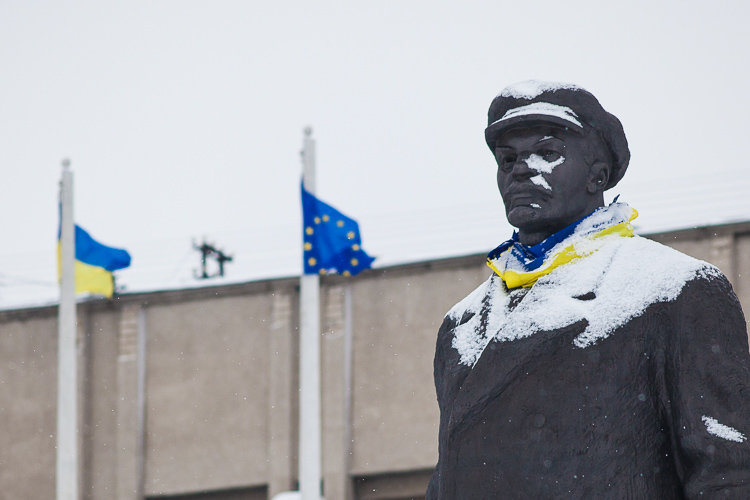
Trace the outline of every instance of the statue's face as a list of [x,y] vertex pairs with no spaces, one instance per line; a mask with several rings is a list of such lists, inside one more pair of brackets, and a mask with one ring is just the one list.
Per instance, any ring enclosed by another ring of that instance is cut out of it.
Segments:
[[534,126],[511,129],[500,135],[496,141],[495,154],[498,166],[497,177],[498,187],[505,205],[508,222],[519,229],[519,237],[522,243],[533,245],[587,215],[603,204],[602,189],[594,189],[597,182],[601,184],[601,179],[593,179],[590,167],[584,159],[585,138],[555,126]]

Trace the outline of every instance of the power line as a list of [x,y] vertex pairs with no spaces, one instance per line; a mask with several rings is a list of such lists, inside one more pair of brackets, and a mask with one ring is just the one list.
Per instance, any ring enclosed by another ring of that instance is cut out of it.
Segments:
[[[59,286],[59,283],[50,281],[41,280],[33,279],[21,276],[16,276],[0,273],[0,280],[10,280],[14,280],[18,282],[22,285],[27,285],[46,286],[55,287]],[[0,281],[0,286],[19,286],[16,284],[12,284],[4,283]]]

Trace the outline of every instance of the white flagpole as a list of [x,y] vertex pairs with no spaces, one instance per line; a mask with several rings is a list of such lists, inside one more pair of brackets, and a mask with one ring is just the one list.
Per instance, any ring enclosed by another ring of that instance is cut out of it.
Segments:
[[[302,273],[300,284],[300,369],[299,488],[302,500],[319,500],[321,496],[321,407],[320,368],[320,313],[319,278],[317,274],[309,275]],[[312,129],[308,127],[304,129],[303,170],[303,180],[305,188],[311,194],[315,195],[315,142],[312,138]]]
[[76,334],[75,271],[75,229],[73,211],[73,174],[69,167],[69,161],[64,159],[61,186],[61,268],[62,273],[58,323],[58,381],[57,404],[56,500],[78,500],[77,413],[77,379]]

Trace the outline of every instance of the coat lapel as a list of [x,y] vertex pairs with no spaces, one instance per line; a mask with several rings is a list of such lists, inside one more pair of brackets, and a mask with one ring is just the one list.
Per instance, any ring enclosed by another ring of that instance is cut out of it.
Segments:
[[582,320],[557,330],[538,332],[528,337],[508,342],[491,341],[461,386],[454,402],[449,423],[451,435],[460,423],[469,420],[510,386],[528,373],[532,373],[537,365],[548,362],[556,351],[571,347],[573,339],[585,330],[588,321]]
[[[548,362],[553,354],[561,349],[572,348],[574,339],[586,329],[588,322],[583,315],[572,314],[568,322],[558,328],[534,332],[524,318],[533,317],[534,307],[529,308],[527,304],[538,304],[542,309],[548,301],[570,301],[572,311],[578,301],[585,301],[595,297],[596,288],[611,259],[611,255],[601,255],[602,259],[594,259],[598,264],[579,262],[567,266],[540,279],[529,291],[514,310],[493,311],[491,306],[489,314],[506,314],[499,331],[492,333],[493,338],[504,338],[504,333],[513,332],[511,336],[514,340],[501,341],[493,340],[489,342],[456,394],[449,422],[450,433],[454,432],[459,424],[481,412],[482,408],[527,373],[532,373],[537,365]],[[586,272],[576,272],[576,265],[585,264]],[[490,302],[498,301],[507,304],[507,298],[502,301],[489,297]],[[519,330],[525,330],[523,336],[518,335]],[[503,289],[494,292],[505,294]],[[493,321],[484,321],[485,326]]]

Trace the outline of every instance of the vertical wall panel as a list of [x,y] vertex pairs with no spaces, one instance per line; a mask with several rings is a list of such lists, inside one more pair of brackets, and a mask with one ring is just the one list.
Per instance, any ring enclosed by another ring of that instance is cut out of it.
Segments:
[[86,388],[82,395],[87,398],[85,420],[84,462],[85,474],[82,486],[83,498],[87,500],[102,500],[115,498],[117,480],[116,457],[117,359],[118,348],[117,342],[120,311],[116,309],[106,309],[91,312],[87,332],[87,362],[80,367],[86,374]]
[[478,259],[479,265],[459,268],[390,272],[355,282],[354,289],[353,432],[352,473],[366,475],[384,471],[416,470],[434,467],[437,460],[437,434],[439,415],[433,382],[433,360],[437,332],[447,311],[488,277],[491,271]]
[[272,295],[272,313],[268,355],[269,364],[268,431],[267,441],[268,451],[268,486],[269,499],[279,493],[294,489],[294,479],[297,475],[296,466],[296,434],[297,418],[295,418],[298,385],[295,353],[296,323],[298,303],[289,291],[277,290]]
[[57,319],[55,315],[42,318],[0,323],[0,430],[0,494],[3,498],[14,499],[55,498],[55,459],[57,354]]
[[148,342],[147,346],[146,459],[146,495],[172,494],[266,484],[268,470],[267,442],[268,424],[268,340],[270,335],[272,302],[270,294],[254,294],[151,306],[147,308]]

